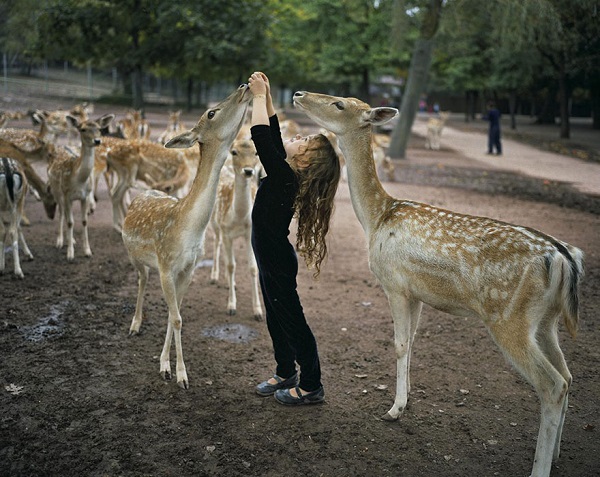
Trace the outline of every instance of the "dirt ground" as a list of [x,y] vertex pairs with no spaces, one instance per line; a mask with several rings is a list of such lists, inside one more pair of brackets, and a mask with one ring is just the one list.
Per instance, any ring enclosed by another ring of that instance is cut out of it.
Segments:
[[[539,421],[539,405],[533,390],[506,362],[479,321],[449,316],[425,305],[413,352],[409,407],[397,423],[379,419],[394,403],[395,365],[391,317],[385,295],[368,268],[364,235],[352,209],[346,184],[339,189],[330,243],[330,256],[317,283],[308,270],[300,269],[299,291],[307,317],[316,336],[321,357],[326,398],[324,405],[290,409],[254,394],[254,386],[274,370],[270,340],[265,324],[252,318],[245,262],[238,258],[238,314],[226,315],[227,290],[224,282],[211,286],[208,266],[198,268],[183,304],[183,347],[191,387],[187,392],[159,377],[159,358],[165,334],[167,313],[156,272],[150,275],[142,334],[128,337],[138,282],[119,235],[111,228],[111,213],[106,189],[100,190],[98,209],[89,221],[93,258],[87,259],[76,244],[76,261],[67,264],[65,251],[54,248],[58,224],[45,218],[41,204],[29,196],[26,209],[32,225],[23,229],[35,260],[22,262],[24,281],[5,272],[0,278],[0,476],[428,476],[527,476],[531,470]],[[600,201],[561,185],[480,168],[452,151],[427,152],[417,137],[410,144],[410,162],[397,168],[395,181],[384,185],[393,196],[426,202],[463,213],[478,214],[533,227],[580,247],[586,254],[586,273],[581,290],[581,327],[575,341],[560,326],[560,342],[574,378],[563,435],[560,459],[551,471],[554,477],[597,476],[600,468],[598,425],[600,333],[594,310],[600,309]],[[206,259],[211,259],[212,233],[207,232]],[[12,258],[7,256],[7,269],[12,271]]]

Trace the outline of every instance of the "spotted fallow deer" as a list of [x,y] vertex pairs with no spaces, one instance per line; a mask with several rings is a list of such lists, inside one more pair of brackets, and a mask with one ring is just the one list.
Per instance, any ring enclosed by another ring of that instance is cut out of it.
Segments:
[[450,115],[449,110],[444,112],[440,112],[439,116],[430,118],[427,123],[427,133],[425,142],[425,146],[427,149],[438,150],[440,149],[440,144],[441,134],[444,127]]
[[182,319],[180,312],[181,303],[189,285],[197,261],[203,254],[205,235],[215,203],[220,171],[227,157],[229,149],[242,125],[251,95],[246,84],[242,86],[213,108],[207,110],[192,129],[170,140],[164,146],[170,148],[189,148],[198,142],[200,157],[198,170],[189,193],[180,200],[158,191],[150,190],[138,195],[132,202],[124,221],[122,236],[131,261],[138,273],[139,286],[135,313],[130,328],[130,334],[139,333],[142,320],[143,298],[150,268],[158,269],[163,293],[169,309],[167,332],[160,360],[160,372],[164,379],[171,378],[170,353],[171,341],[174,336],[177,357],[176,370],[177,383],[184,389],[190,388],[183,356],[181,337]]
[[553,459],[559,457],[561,436],[572,378],[559,345],[557,332],[559,317],[563,318],[571,335],[575,336],[578,323],[578,288],[583,269],[581,250],[536,230],[483,217],[471,216],[408,200],[395,199],[386,193],[376,175],[371,147],[371,126],[385,123],[398,113],[394,108],[373,108],[357,99],[336,97],[297,91],[293,96],[295,105],[321,126],[337,134],[348,166],[348,181],[353,207],[366,235],[370,268],[382,285],[390,303],[394,324],[397,365],[397,381],[395,402],[384,418],[388,420],[396,420],[405,408],[410,387],[409,374],[411,350],[423,302],[454,315],[480,318],[506,357],[534,387],[541,402],[541,420],[532,473],[533,477],[548,477]]
[[176,111],[170,111],[168,123],[166,129],[159,136],[157,140],[158,143],[163,144],[175,136],[180,134],[186,130],[185,126],[181,121],[181,109]]
[[67,144],[71,144],[77,137],[76,130],[66,116],[71,116],[77,119],[81,123],[88,120],[89,114],[93,113],[94,108],[92,104],[86,102],[75,105],[72,109],[67,111],[63,110],[48,111],[44,110],[38,110],[32,114],[32,121],[35,125],[39,124],[40,116],[44,118],[45,129],[43,133],[42,138],[50,141],[55,142],[60,135],[66,135]]
[[0,235],[3,239],[0,245],[0,272],[5,270],[5,247],[12,245],[14,273],[18,278],[24,278],[19,259],[19,242],[21,242],[24,254],[30,259],[34,259],[21,230],[21,220],[28,186],[26,177],[18,161],[0,154]]
[[18,120],[22,118],[22,117],[26,114],[20,111],[0,111],[0,130],[4,129],[7,125],[10,120]]
[[101,142],[100,128],[105,127],[115,116],[111,114],[103,116],[95,122],[90,120],[82,122],[72,116],[67,116],[67,120],[79,131],[81,142],[81,151],[78,157],[63,155],[52,162],[48,168],[48,174],[50,189],[58,205],[59,213],[59,231],[56,243],[57,248],[62,248],[64,237],[63,231],[65,219],[67,223],[67,260],[72,261],[74,257],[74,240],[73,233],[74,223],[72,207],[73,201],[79,200],[81,204],[81,211],[83,230],[83,247],[85,256],[90,257],[92,253],[89,242],[87,225],[90,208],[90,200],[93,190],[93,173],[95,149]]
[[231,150],[231,167],[233,174],[223,169],[219,183],[215,207],[211,219],[211,224],[215,234],[213,262],[211,273],[211,282],[217,282],[219,278],[220,248],[223,244],[229,291],[227,310],[229,315],[234,315],[237,309],[236,284],[235,280],[236,264],[233,243],[236,238],[242,237],[245,243],[247,255],[248,270],[251,280],[251,293],[253,312],[254,317],[258,320],[262,319],[263,313],[259,295],[258,280],[258,269],[251,243],[251,234],[252,224],[251,215],[258,184],[259,162],[254,144],[251,140],[239,139],[233,143]]
[[[3,138],[0,133],[0,156],[10,157],[19,162],[20,166],[28,181],[28,185],[37,193],[37,196],[42,202],[48,218],[53,219],[56,211],[56,203],[50,191],[47,183],[38,174],[30,162],[33,157],[36,160],[42,158],[46,163],[55,157],[55,146],[41,141],[35,149],[31,150],[24,150],[16,143]],[[27,223],[26,217],[23,214],[23,223]]]
[[110,191],[113,213],[113,226],[120,234],[122,225],[127,209],[127,203],[128,191],[135,186],[136,181],[142,181],[148,187],[174,195],[183,196],[187,190],[192,176],[186,152],[167,149],[159,144],[144,140],[130,140],[105,137],[98,150],[98,158],[105,161],[109,170],[116,174],[116,182]]
[[118,122],[118,130],[125,139],[144,139],[149,140],[151,131],[148,122],[144,119],[142,110],[131,110],[126,115],[126,117]]

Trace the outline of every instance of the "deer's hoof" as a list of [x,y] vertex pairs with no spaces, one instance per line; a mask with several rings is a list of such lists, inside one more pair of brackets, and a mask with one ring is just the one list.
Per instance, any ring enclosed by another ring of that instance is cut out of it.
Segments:
[[381,418],[382,420],[390,422],[393,422],[398,420],[398,417],[394,417],[388,412],[386,412]]
[[189,388],[189,384],[187,380],[183,380],[178,382],[179,387],[185,390],[188,390]]
[[168,381],[172,380],[171,379],[171,372],[169,371],[161,371],[160,373],[163,379],[163,380]]
[[232,316],[236,314],[236,309],[228,309],[227,315]]

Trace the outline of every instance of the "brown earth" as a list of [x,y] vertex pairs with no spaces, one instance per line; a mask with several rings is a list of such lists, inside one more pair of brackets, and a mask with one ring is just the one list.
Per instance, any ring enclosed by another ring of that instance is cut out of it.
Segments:
[[[161,379],[158,360],[165,335],[167,313],[156,271],[151,275],[146,298],[146,316],[140,336],[128,337],[138,283],[119,236],[111,227],[111,214],[106,189],[100,191],[98,209],[91,218],[90,235],[93,257],[86,260],[77,244],[75,261],[67,264],[65,251],[54,248],[58,224],[45,218],[41,205],[30,196],[26,209],[32,224],[24,230],[35,260],[22,262],[24,281],[5,271],[0,280],[0,476],[476,476],[526,476],[531,469],[539,420],[537,395],[506,362],[480,321],[449,316],[425,306],[414,347],[409,407],[397,423],[379,419],[393,405],[395,374],[392,323],[385,295],[368,268],[364,234],[353,212],[346,184],[340,186],[330,243],[330,257],[317,283],[306,269],[300,270],[299,289],[305,312],[319,343],[326,394],[326,404],[300,409],[281,406],[274,399],[255,396],[254,386],[274,370],[270,339],[264,322],[253,321],[244,260],[239,259],[237,316],[226,315],[227,289],[223,282],[211,286],[207,266],[198,269],[183,304],[183,346],[190,383],[189,391]],[[586,254],[586,273],[581,290],[581,324],[578,339],[571,339],[560,324],[560,342],[574,378],[559,459],[551,472],[554,477],[599,475],[598,415],[600,335],[594,311],[600,309],[600,200],[585,196],[567,186],[481,168],[452,151],[425,152],[422,139],[415,138],[410,145],[411,160],[396,170],[396,181],[384,183],[391,195],[533,227],[580,247]],[[211,251],[212,233],[207,232],[207,251]],[[12,258],[7,255],[7,270],[12,270]]]

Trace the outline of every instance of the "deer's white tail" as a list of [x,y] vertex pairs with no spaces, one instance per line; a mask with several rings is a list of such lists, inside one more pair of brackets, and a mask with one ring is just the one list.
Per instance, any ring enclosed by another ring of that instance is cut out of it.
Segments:
[[574,247],[568,247],[558,241],[555,242],[556,252],[550,257],[548,257],[548,265],[550,282],[549,285],[549,293],[556,297],[557,303],[563,315],[566,327],[572,337],[576,337],[578,327],[579,311],[579,283],[583,275],[583,253],[578,249]]

